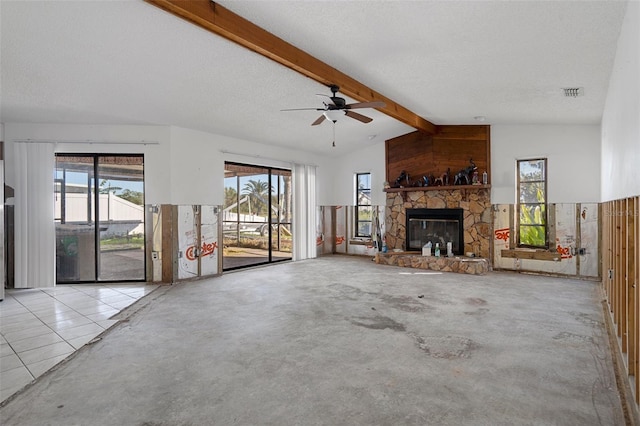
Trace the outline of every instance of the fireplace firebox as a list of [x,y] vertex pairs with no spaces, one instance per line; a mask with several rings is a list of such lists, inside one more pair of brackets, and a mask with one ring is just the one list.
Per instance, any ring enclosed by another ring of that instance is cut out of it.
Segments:
[[463,208],[441,209],[416,208],[417,209],[406,209],[406,251],[412,251],[421,250],[422,247],[430,241],[435,248],[435,243],[439,243],[443,255],[446,255],[446,243],[452,242],[452,250],[454,254],[462,255],[464,250]]

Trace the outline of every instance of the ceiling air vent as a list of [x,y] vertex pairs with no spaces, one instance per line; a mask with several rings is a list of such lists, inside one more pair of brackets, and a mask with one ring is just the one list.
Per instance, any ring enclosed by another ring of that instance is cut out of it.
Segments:
[[571,88],[563,88],[564,96],[567,97],[575,98],[579,96],[584,96],[584,88],[580,87],[573,87]]

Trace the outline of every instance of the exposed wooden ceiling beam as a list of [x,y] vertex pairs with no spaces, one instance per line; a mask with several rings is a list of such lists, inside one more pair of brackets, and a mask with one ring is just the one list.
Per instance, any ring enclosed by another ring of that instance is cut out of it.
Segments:
[[216,3],[209,0],[145,0],[145,1],[182,18],[209,31],[228,39],[298,72],[324,85],[337,84],[341,93],[360,102],[365,102],[379,100],[385,102],[386,107],[377,109],[387,115],[416,129],[433,135],[437,129],[435,125],[395,102],[298,48],[274,35]]

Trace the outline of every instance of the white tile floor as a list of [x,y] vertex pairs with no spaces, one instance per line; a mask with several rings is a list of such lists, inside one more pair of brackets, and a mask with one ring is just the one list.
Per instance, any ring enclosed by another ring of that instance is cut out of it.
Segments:
[[14,289],[5,291],[5,299],[0,304],[0,402],[4,400],[47,371],[117,322],[110,318],[157,288],[158,286],[141,284],[75,285],[62,285],[47,289]]

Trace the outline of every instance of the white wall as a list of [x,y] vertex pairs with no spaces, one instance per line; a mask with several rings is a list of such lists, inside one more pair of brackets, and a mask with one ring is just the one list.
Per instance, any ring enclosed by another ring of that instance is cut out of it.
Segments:
[[513,204],[516,200],[515,175],[516,159],[548,158],[548,203],[600,202],[600,126],[593,125],[493,125],[491,128],[491,179],[492,191],[491,200],[492,204]]
[[223,204],[223,181],[225,160],[277,167],[290,167],[294,163],[318,165],[318,175],[326,174],[328,160],[312,154],[245,141],[183,128],[162,126],[80,125],[56,124],[25,124],[5,123],[4,127],[6,163],[6,183],[14,187],[15,175],[12,162],[13,154],[13,141],[18,140],[56,141],[55,153],[136,153],[145,155],[145,203],[150,204],[162,204],[187,205],[192,204],[215,205]]
[[224,160],[220,148],[226,138],[206,133],[181,128],[171,127],[171,148],[170,169],[172,173],[172,178],[170,188],[172,204],[179,205],[222,205],[224,201],[223,191],[224,173]]
[[[23,140],[48,141],[56,143],[55,153],[132,153],[145,155],[145,180],[153,183],[145,186],[145,203],[150,204],[170,203],[170,194],[168,190],[171,179],[171,172],[169,168],[169,147],[170,135],[168,127],[158,126],[118,126],[94,125],[38,124],[25,124],[5,123],[4,127],[6,163],[6,184],[14,187],[16,178],[12,160],[14,156],[13,144],[15,140]],[[86,143],[82,141],[94,141],[94,143]],[[143,140],[149,144],[144,145]]]
[[602,153],[601,200],[606,201],[620,199],[640,194],[640,77],[640,8],[640,1],[629,1],[625,18],[619,39],[602,121]]
[[[548,158],[548,179],[549,203],[600,202],[600,125],[492,125],[491,130],[491,166],[492,204],[515,204],[515,174],[516,160],[540,157]],[[369,147],[356,151],[333,160],[325,177],[331,177],[330,182],[323,182],[319,205],[354,205],[353,175],[358,172],[370,172],[372,176],[372,204],[377,205],[385,205],[386,201],[383,185],[385,178],[385,142],[381,141]],[[325,191],[326,186],[331,185],[332,191]]]
[[386,205],[386,199],[383,187],[386,172],[385,167],[385,140],[372,144],[368,147],[333,159],[325,167],[328,172],[324,177],[328,179],[322,181],[318,204],[322,206],[339,205],[355,205],[355,184],[354,177],[355,173],[371,173],[371,192],[373,205]]
[[323,157],[304,152],[270,146],[258,143],[198,131],[184,128],[171,127],[171,168],[173,175],[171,184],[172,204],[193,204],[222,205],[224,201],[223,183],[224,175],[224,162],[229,161],[266,166],[292,169],[294,163],[318,166],[318,175],[326,174],[326,168],[322,166],[328,161]]

